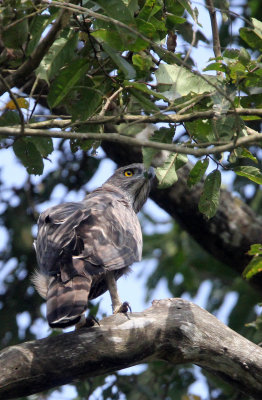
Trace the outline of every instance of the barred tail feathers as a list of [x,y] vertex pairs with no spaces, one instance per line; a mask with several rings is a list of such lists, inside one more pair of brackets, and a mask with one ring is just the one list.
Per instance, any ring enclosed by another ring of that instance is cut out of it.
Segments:
[[74,325],[80,320],[81,316],[87,307],[89,294],[91,286],[92,280],[91,276],[75,276],[66,282],[62,282],[60,276],[52,277],[52,281],[50,284],[47,295],[47,318],[49,325],[53,328],[64,328],[68,326]]

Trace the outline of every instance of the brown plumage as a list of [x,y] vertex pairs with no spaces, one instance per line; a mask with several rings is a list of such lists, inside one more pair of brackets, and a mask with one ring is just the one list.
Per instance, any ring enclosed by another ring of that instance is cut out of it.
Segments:
[[142,164],[132,164],[125,167],[120,168],[99,188],[93,191],[80,202],[71,202],[52,207],[41,214],[38,221],[38,233],[35,246],[39,269],[33,277],[33,282],[40,295],[47,299],[47,319],[50,327],[64,327],[77,324],[87,307],[88,299],[94,299],[109,289],[112,301],[113,311],[117,312],[122,306],[116,290],[116,280],[124,274],[132,263],[141,259],[142,249],[142,237],[140,225],[136,214],[144,204],[148,196],[154,175],[153,167],[147,171]]

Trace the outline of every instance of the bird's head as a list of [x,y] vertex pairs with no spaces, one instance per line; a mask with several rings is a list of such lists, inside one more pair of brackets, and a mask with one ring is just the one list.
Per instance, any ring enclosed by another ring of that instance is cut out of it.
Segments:
[[136,213],[141,209],[148,197],[155,176],[155,172],[153,167],[146,168],[142,163],[134,163],[118,169],[115,172],[105,183],[105,185],[111,185],[117,188],[126,193],[130,200]]

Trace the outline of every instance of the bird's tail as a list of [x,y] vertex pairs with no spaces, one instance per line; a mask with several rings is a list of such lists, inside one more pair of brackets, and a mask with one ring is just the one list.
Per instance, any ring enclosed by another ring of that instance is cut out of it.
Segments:
[[49,325],[53,328],[65,328],[65,327],[77,324],[87,307],[89,294],[91,286],[92,280],[91,276],[75,276],[66,282],[62,282],[60,274],[52,278],[48,289],[47,298],[47,318]]

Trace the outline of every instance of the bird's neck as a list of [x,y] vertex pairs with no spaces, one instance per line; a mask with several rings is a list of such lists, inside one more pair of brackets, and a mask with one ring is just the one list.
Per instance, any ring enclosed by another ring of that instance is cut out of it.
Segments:
[[93,193],[102,191],[105,192],[105,191],[111,193],[112,193],[118,197],[119,197],[119,200],[123,200],[128,201],[131,205],[131,207],[133,202],[132,200],[128,193],[120,188],[110,184],[111,183],[105,183],[100,187],[94,190]]

